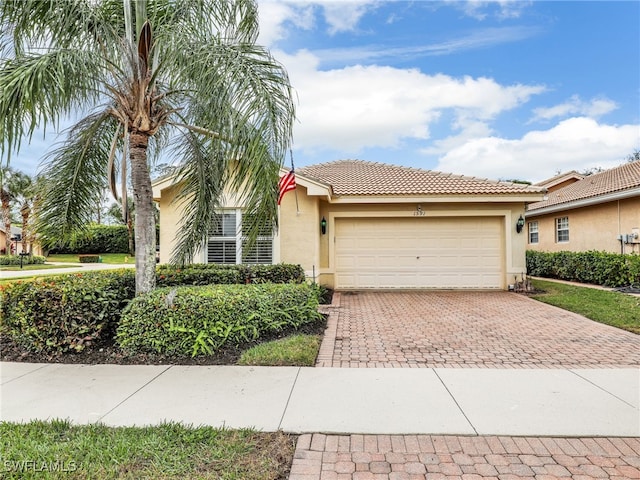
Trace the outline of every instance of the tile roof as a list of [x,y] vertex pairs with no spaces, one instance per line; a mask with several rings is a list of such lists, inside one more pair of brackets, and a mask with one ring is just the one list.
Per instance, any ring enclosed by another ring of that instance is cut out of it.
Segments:
[[527,210],[531,211],[550,206],[591,198],[635,188],[640,188],[640,161],[633,161],[608,170],[590,175],[572,184],[549,193],[547,200],[530,204]]
[[360,195],[439,195],[544,193],[544,188],[509,182],[503,182],[426,170],[359,160],[341,160],[298,168],[295,172],[331,186],[334,194],[339,196]]
[[574,170],[567,172],[558,174],[548,179],[535,183],[533,185],[540,186],[547,186],[554,183],[558,183],[565,180],[565,179],[569,179],[573,178],[577,180],[585,178],[585,176]]

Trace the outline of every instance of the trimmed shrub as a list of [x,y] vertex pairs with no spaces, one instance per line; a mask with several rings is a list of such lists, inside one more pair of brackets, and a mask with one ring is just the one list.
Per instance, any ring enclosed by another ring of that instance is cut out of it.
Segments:
[[246,265],[189,264],[183,267],[177,267],[169,265],[162,265],[157,268],[157,286],[207,285],[214,284],[275,283],[303,283],[305,279],[304,271],[300,265],[286,264],[264,265]]
[[202,355],[211,354],[223,345],[229,343],[235,344],[256,339],[266,333],[277,332],[288,327],[296,328],[319,319],[317,293],[311,286],[306,284],[260,284],[256,285],[224,285],[192,287],[163,288],[135,298],[124,310],[116,335],[117,342],[124,351],[131,353],[142,353],[151,352],[172,355]]
[[32,351],[57,353],[71,351],[80,351],[96,340],[106,335],[112,335],[119,320],[122,309],[135,294],[134,271],[124,269],[115,271],[80,273],[48,277],[27,282],[18,282],[0,287],[0,325],[3,331],[25,348]]
[[[81,351],[84,347],[97,339],[113,335],[124,307],[135,295],[135,271],[131,269],[123,269],[52,276],[30,282],[18,282],[0,287],[0,326],[5,334],[9,335],[27,350],[52,352]],[[244,265],[225,266],[213,265],[195,265],[184,268],[157,267],[157,286],[164,287],[185,285],[234,284],[243,284],[253,281],[264,281],[268,278],[289,282],[304,279],[303,271],[298,265],[284,265],[263,266],[253,275],[253,267]]]
[[101,259],[102,258],[98,255],[79,255],[79,262],[82,263],[100,263]]
[[613,287],[625,286],[634,283],[640,283],[640,255],[626,255],[595,251],[579,252],[548,252],[526,251],[527,273],[533,276],[552,278]]
[[112,253],[129,253],[129,242],[128,231],[126,225],[106,225],[94,224],[89,226],[87,230],[81,233],[76,234],[68,244],[62,246],[58,245],[51,246],[50,253],[71,254],[89,254]]
[[242,265],[221,265],[199,264],[192,264],[182,267],[176,267],[168,265],[162,265],[157,267],[156,272],[157,287],[172,286],[185,286],[190,285],[195,286],[202,285],[219,284],[223,285],[232,284],[242,284],[247,283],[247,273]]
[[249,272],[250,283],[303,283],[306,279],[304,271],[300,265],[292,264],[282,264],[266,265],[247,265]]
[[0,265],[20,265],[22,257],[22,265],[37,264],[44,264],[46,259],[42,256],[30,255],[26,256],[14,255],[0,255]]

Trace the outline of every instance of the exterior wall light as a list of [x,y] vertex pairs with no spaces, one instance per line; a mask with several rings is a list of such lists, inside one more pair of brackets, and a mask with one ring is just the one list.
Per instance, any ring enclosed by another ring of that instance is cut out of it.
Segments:
[[517,233],[521,233],[525,224],[525,221],[522,215],[520,215],[519,218],[516,223],[516,231]]
[[323,216],[320,223],[321,231],[322,235],[326,234],[327,226],[327,222],[324,216]]

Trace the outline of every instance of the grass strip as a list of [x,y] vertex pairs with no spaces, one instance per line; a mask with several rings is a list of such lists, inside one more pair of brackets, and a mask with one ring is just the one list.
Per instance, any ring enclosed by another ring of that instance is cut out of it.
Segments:
[[[126,253],[102,253],[100,254],[95,254],[102,258],[102,263],[111,264],[118,264],[135,263],[135,259]],[[80,264],[79,258],[79,254],[50,254],[45,261],[50,262],[59,262]]]
[[244,352],[238,362],[241,365],[268,366],[314,366],[318,353],[321,341],[321,337],[316,335],[307,335],[299,334],[258,345],[249,349]]
[[4,479],[142,479],[175,479],[278,480],[287,478],[293,458],[295,438],[282,432],[265,433],[248,430],[229,430],[203,426],[195,428],[176,423],[167,423],[151,427],[109,427],[102,425],[77,426],[61,419],[46,422],[34,421],[24,424],[0,422],[0,450],[2,454],[0,477]]
[[18,271],[25,270],[23,271],[32,270],[42,270],[55,269],[74,268],[76,265],[58,265],[36,264],[31,264],[29,265],[23,265],[23,267],[17,266],[11,265],[13,266],[4,266],[0,267],[0,271]]
[[596,289],[540,280],[533,280],[533,286],[542,293],[531,295],[534,299],[584,316],[592,320],[626,330],[640,335],[640,297],[634,296],[612,291]]

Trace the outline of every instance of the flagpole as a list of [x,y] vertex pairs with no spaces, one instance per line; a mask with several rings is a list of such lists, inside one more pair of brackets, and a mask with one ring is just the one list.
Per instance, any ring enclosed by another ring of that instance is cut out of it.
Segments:
[[[300,213],[298,201],[297,190],[297,188],[295,188],[294,191],[296,203],[296,210],[298,216]],[[291,167],[292,171],[296,172],[295,171],[293,160],[292,150],[290,148],[290,153]]]

